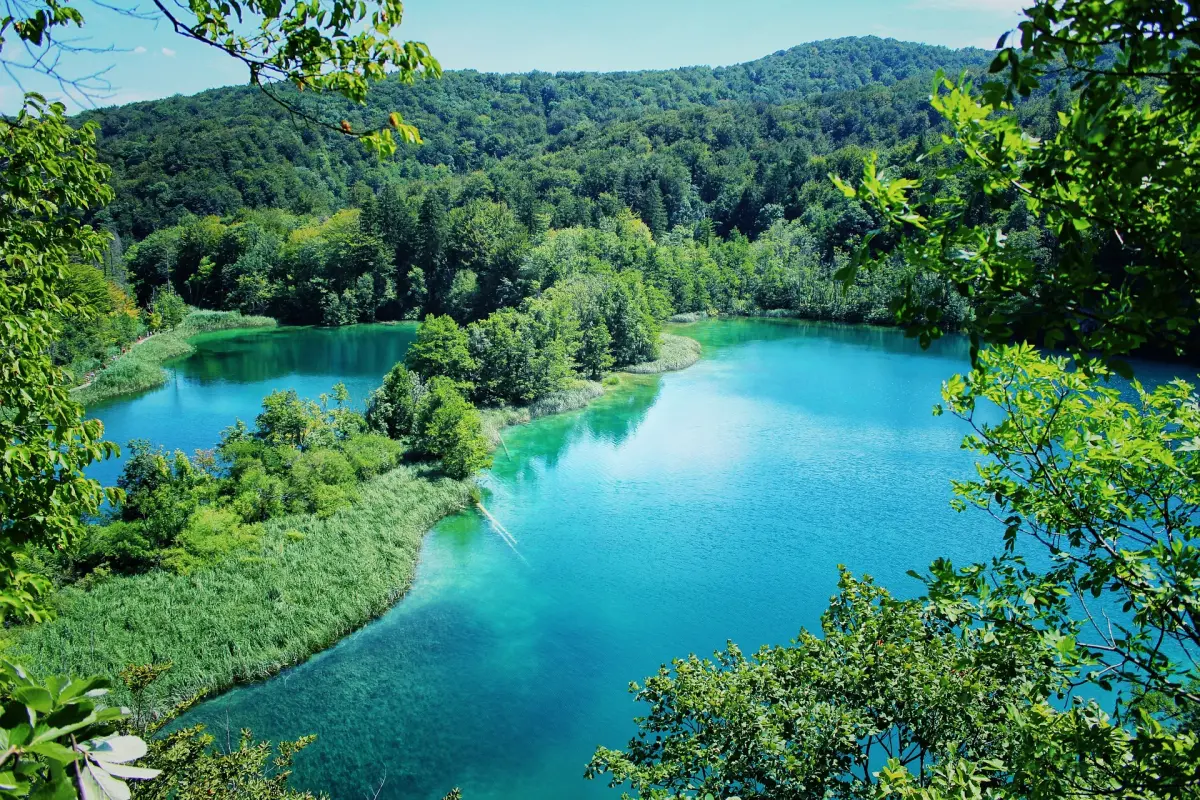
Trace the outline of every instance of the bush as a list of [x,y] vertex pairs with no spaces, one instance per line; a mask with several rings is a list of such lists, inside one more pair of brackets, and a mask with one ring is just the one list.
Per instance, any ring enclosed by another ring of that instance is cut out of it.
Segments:
[[416,409],[425,391],[424,383],[419,375],[411,371],[402,363],[397,363],[386,375],[382,385],[371,393],[367,403],[366,422],[370,429],[395,439],[408,435],[412,432]]
[[398,465],[404,452],[404,447],[398,442],[384,435],[367,433],[356,435],[345,441],[340,448],[353,468],[359,480],[367,480],[388,471]]
[[438,377],[430,381],[429,392],[418,411],[417,432],[418,445],[423,452],[441,459],[444,471],[451,477],[461,479],[490,466],[492,462],[479,413],[462,395],[452,380]]
[[256,543],[261,532],[261,527],[256,525],[245,525],[234,510],[207,506],[197,510],[177,540],[178,546],[164,552],[163,565],[174,572],[187,574],[204,566],[216,563],[236,551],[248,549]]

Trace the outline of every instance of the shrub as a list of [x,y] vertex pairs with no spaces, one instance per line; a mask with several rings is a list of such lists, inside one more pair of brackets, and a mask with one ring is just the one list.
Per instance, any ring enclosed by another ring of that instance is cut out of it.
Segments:
[[448,476],[461,479],[492,464],[479,413],[461,394],[452,380],[439,377],[430,381],[429,392],[418,411],[417,432],[418,445],[423,452],[441,458],[444,470]]
[[444,376],[461,385],[469,384],[476,368],[476,364],[469,350],[467,333],[451,317],[428,315],[419,329],[417,337],[406,353],[405,363],[408,368],[427,380],[435,376]]

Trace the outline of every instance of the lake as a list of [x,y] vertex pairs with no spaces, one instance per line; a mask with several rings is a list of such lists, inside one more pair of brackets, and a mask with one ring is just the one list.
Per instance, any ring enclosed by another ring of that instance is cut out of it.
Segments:
[[[472,511],[447,519],[428,536],[413,590],[392,611],[329,650],[265,683],[238,688],[203,704],[183,721],[208,723],[220,742],[243,726],[272,741],[316,732],[319,740],[296,758],[294,785],[343,797],[435,799],[459,785],[468,800],[613,797],[618,794],[581,776],[596,745],[623,746],[638,710],[626,688],[675,656],[711,652],[732,638],[746,650],[790,640],[802,626],[814,626],[836,586],[838,563],[868,574],[904,596],[920,588],[906,573],[944,555],[963,563],[996,553],[1001,532],[979,514],[956,514],[948,507],[950,478],[969,475],[973,459],[958,449],[964,426],[930,414],[942,380],[967,366],[966,342],[947,338],[926,352],[894,330],[763,320],[730,320],[683,327],[706,347],[704,359],[686,371],[646,379],[585,409],[508,430],[494,468],[482,477],[485,506],[518,543],[512,550],[487,519]],[[170,386],[132,401],[140,420],[106,410],[109,427],[152,438],[145,425],[158,425],[171,447],[209,446],[234,416],[250,417],[265,391],[292,385],[310,395],[341,378],[359,398],[393,361],[408,332],[392,330],[305,331],[293,346],[288,331],[202,342],[198,354],[176,366]],[[266,360],[277,348],[284,365]]]
[[[106,438],[124,448],[130,440],[140,438],[189,453],[199,448],[211,448],[219,441],[221,432],[240,418],[252,427],[263,398],[274,390],[295,388],[301,396],[314,399],[340,381],[346,384],[353,402],[361,405],[370,391],[381,384],[383,375],[401,358],[416,335],[417,323],[402,323],[330,328],[293,327],[250,331],[229,331],[203,335],[192,340],[197,350],[190,356],[167,363],[168,381],[162,386],[131,398],[123,397],[87,408],[89,415],[104,422]],[[95,464],[87,473],[107,485],[113,485],[121,471],[121,458]]]

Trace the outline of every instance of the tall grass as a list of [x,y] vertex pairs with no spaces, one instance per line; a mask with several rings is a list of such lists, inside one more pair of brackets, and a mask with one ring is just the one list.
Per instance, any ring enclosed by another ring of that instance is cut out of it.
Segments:
[[[412,582],[424,534],[442,518],[469,505],[475,483],[448,479],[428,465],[406,465],[362,485],[357,502],[323,519],[311,514],[269,520],[255,550],[229,555],[225,560],[185,575],[162,571],[108,579],[88,589],[68,586],[57,595],[59,615],[54,621],[7,632],[6,654],[38,673],[115,674],[130,664],[173,662],[174,667],[152,687],[151,705],[161,709],[190,696],[215,692],[239,683],[264,678],[327,647],[386,610],[406,592]],[[499,447],[501,428],[543,416],[583,408],[606,391],[606,384],[579,381],[524,408],[496,408],[483,410],[485,433]],[[684,337],[664,335],[660,359],[628,370],[647,373],[684,368],[699,358],[700,344]],[[154,345],[156,357],[170,351],[172,335]],[[616,387],[638,379],[628,376],[612,382]],[[129,701],[121,689],[116,699]]]
[[277,323],[269,317],[244,316],[235,311],[196,311],[190,313],[176,329],[152,336],[138,343],[98,372],[90,383],[76,390],[73,398],[86,406],[122,395],[146,390],[161,385],[167,379],[162,364],[172,359],[188,355],[195,350],[187,339],[198,334],[230,329],[274,327]]
[[268,328],[277,326],[276,320],[267,316],[244,315],[236,311],[193,310],[173,332],[186,338],[199,334],[233,329],[252,328]]
[[161,571],[135,576],[110,578],[87,591],[68,587],[58,595],[60,615],[55,621],[13,631],[9,655],[39,673],[115,674],[131,663],[173,662],[174,666],[154,686],[153,704],[160,708],[194,694],[218,691],[240,682],[262,679],[325,648],[389,608],[411,585],[423,536],[441,518],[467,506],[471,483],[447,479],[427,466],[404,466],[362,485],[360,501],[322,520],[311,514],[269,521],[257,551],[238,555],[185,576]]
[[687,337],[663,333],[660,338],[660,353],[657,360],[628,366],[623,371],[636,374],[651,374],[681,370],[691,366],[701,357],[702,348],[699,342]]
[[541,398],[526,406],[515,407],[486,408],[481,410],[484,434],[493,449],[500,445],[500,433],[504,427],[527,423],[536,418],[585,408],[591,401],[605,394],[605,387],[599,382],[576,380],[569,387]]
[[688,312],[676,314],[668,318],[668,321],[674,323],[693,323],[709,319],[711,315],[706,311],[699,311],[695,312]]

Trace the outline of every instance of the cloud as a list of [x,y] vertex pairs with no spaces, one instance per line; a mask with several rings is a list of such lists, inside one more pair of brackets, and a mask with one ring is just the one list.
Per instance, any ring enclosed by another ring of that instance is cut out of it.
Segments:
[[147,48],[139,45],[133,49],[133,54],[143,54],[147,52]]
[[161,51],[164,56],[171,57],[175,57],[176,51],[169,48],[163,47]]

